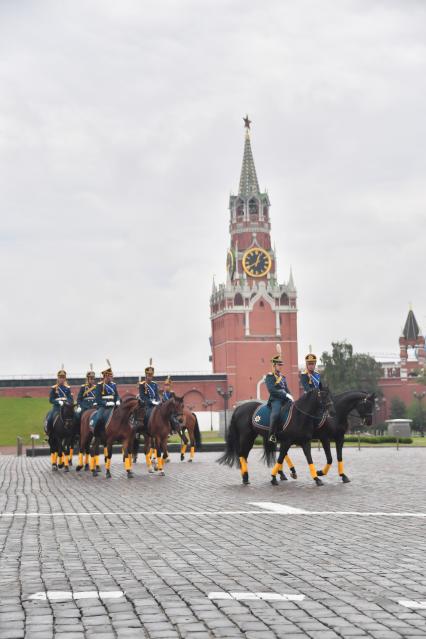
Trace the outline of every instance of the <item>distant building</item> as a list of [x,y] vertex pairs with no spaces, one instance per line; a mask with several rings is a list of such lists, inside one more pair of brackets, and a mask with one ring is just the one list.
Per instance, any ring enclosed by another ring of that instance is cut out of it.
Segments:
[[380,420],[388,419],[390,415],[392,397],[398,397],[408,405],[415,399],[414,393],[420,394],[426,391],[426,386],[418,382],[418,375],[424,371],[426,363],[425,338],[421,331],[412,309],[410,309],[401,335],[398,340],[400,349],[399,356],[376,356],[376,360],[382,364],[383,376],[380,380],[379,385],[383,393],[383,399],[380,414]]
[[262,383],[263,376],[270,370],[270,359],[277,353],[276,344],[280,345],[284,362],[284,370],[291,390],[295,396],[299,395],[297,327],[297,294],[291,269],[287,283],[279,283],[277,272],[277,258],[271,239],[270,199],[267,192],[260,191],[251,147],[250,134],[250,123],[247,117],[243,159],[238,194],[229,196],[229,226],[230,240],[226,263],[226,283],[217,285],[213,282],[210,304],[211,318],[211,340],[213,373],[226,373],[229,385],[233,388],[232,403],[257,397],[260,392],[263,398],[267,396],[266,389]]

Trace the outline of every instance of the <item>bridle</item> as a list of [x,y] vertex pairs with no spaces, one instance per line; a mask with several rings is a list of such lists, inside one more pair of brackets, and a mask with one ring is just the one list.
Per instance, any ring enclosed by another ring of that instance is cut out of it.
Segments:
[[[300,413],[312,419],[318,419],[322,420],[326,417],[327,417],[329,413],[329,409],[333,406],[333,404],[330,398],[331,397],[328,397],[324,412],[323,412],[322,416],[314,415],[311,414],[306,412],[299,408],[296,404],[296,402],[294,402],[293,407]],[[325,392],[320,390],[315,390],[317,391],[310,391],[312,392],[316,392],[320,399],[322,399],[321,394],[321,392]],[[321,407],[323,407],[322,401],[321,403]]]

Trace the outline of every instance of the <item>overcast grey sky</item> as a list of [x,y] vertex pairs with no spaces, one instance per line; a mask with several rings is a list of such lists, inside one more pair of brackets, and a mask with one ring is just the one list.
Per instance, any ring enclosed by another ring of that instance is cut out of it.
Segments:
[[84,371],[91,361],[98,370],[109,356],[116,371],[140,371],[152,355],[159,371],[209,371],[209,301],[212,277],[224,281],[228,228],[228,197],[237,190],[243,150],[243,115],[247,112],[253,121],[252,143],[259,181],[268,190],[272,205],[272,234],[277,248],[280,279],[286,281],[292,264],[299,302],[299,354],[302,359],[309,343],[318,354],[334,340],[347,338],[358,351],[396,351],[399,334],[411,301],[419,323],[426,326],[425,276],[426,142],[426,3],[419,0],[267,0],[171,0],[167,1],[115,0],[26,1],[0,0],[0,175],[2,304],[0,314],[0,374],[51,373],[63,362],[70,372]]

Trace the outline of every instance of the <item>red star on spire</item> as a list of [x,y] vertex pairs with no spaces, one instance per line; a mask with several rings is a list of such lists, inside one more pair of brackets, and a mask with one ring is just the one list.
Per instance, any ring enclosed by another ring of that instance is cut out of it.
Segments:
[[244,124],[245,128],[250,129],[251,119],[250,121],[248,116],[247,114],[245,118],[242,119],[244,120]]

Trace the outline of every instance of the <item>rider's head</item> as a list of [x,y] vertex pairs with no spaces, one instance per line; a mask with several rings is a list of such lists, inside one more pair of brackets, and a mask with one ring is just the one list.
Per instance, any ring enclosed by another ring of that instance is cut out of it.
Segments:
[[317,358],[315,354],[309,353],[305,358],[306,367],[307,371],[311,373],[314,372],[316,366]]
[[102,374],[104,382],[107,383],[111,382],[113,377],[113,373],[111,367],[108,368],[102,371]]
[[271,361],[273,367],[274,373],[278,374],[280,372],[280,368],[283,363],[282,359],[280,355],[275,355],[271,360]]
[[167,377],[164,381],[164,391],[169,392],[171,391],[171,381],[170,377]]
[[58,371],[57,375],[58,383],[63,384],[65,383],[66,379],[66,371],[62,369]]
[[147,382],[148,382],[152,381],[154,374],[154,368],[150,365],[145,368],[145,377]]
[[88,384],[94,384],[95,382],[95,375],[94,371],[90,370],[91,371],[88,371],[86,376]]

